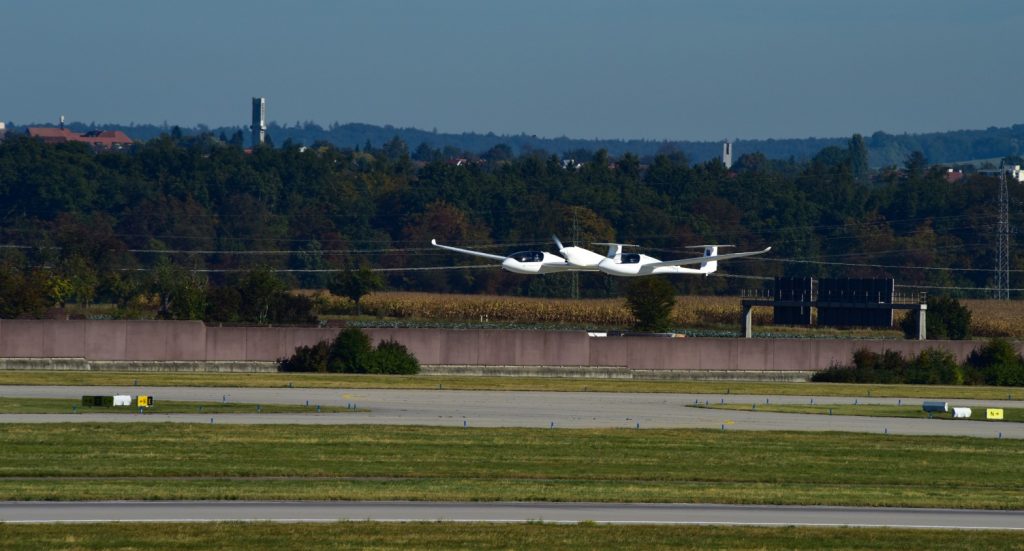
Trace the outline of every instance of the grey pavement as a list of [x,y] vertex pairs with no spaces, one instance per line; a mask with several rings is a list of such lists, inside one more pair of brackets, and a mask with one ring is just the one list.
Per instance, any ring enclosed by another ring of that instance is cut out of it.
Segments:
[[228,521],[326,522],[348,520],[404,521],[507,522],[541,521],[559,523],[592,522],[622,524],[707,524],[785,526],[838,526],[1024,530],[1024,511],[953,510],[947,509],[875,508],[692,504],[639,504],[515,502],[213,502],[0,502],[0,521],[22,523],[131,521],[137,522]]
[[[369,424],[498,427],[588,428],[707,428],[723,430],[783,430],[856,432],[881,434],[942,435],[1024,439],[1024,423],[1012,423],[771,413],[765,412],[720,410],[686,407],[697,402],[755,403],[832,404],[901,404],[919,409],[922,399],[899,398],[666,394],[573,392],[473,391],[427,390],[264,388],[16,386],[0,386],[0,396],[23,397],[77,398],[87,394],[149,394],[158,400],[226,401],[265,404],[313,404],[340,406],[352,404],[369,412],[325,414],[65,414],[0,414],[0,423],[102,422],[165,422],[251,424]],[[949,400],[950,404],[974,407],[1020,407],[1024,402],[1013,400]]]

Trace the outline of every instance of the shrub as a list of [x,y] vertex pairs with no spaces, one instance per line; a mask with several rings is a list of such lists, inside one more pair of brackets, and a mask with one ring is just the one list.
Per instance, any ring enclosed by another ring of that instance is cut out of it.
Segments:
[[881,354],[876,353],[866,349],[860,349],[854,353],[852,366],[836,364],[823,371],[815,373],[812,377],[812,381],[819,382],[874,383],[888,384],[904,382],[908,365],[901,353],[888,350]]
[[387,374],[415,374],[419,372],[420,367],[417,360],[404,345],[392,340],[380,342],[376,349],[365,359],[366,373]]
[[[968,338],[970,334],[971,312],[956,299],[951,297],[936,296],[928,300],[928,306],[926,316],[926,335],[928,340],[962,340]],[[913,338],[916,334],[917,317],[913,311],[900,322],[900,327],[907,338]]]
[[367,373],[366,363],[368,358],[373,351],[369,337],[358,328],[348,328],[341,331],[330,346],[330,357],[328,361],[328,371],[334,372],[357,373]]
[[293,356],[279,361],[279,371],[286,372],[326,372],[328,368],[328,360],[331,347],[326,342],[322,341],[312,346],[299,346],[296,350]]
[[936,349],[926,349],[908,363],[905,383],[911,384],[930,384],[959,385],[964,383],[962,371],[951,353]]
[[349,328],[340,332],[331,343],[322,341],[312,346],[299,346],[290,358],[279,360],[279,372],[332,372],[388,374],[417,374],[420,369],[418,361],[404,345],[392,340],[383,341],[374,350],[367,335],[357,328]]
[[965,380],[970,384],[983,384],[1003,386],[1024,386],[1024,360],[1016,352],[1012,344],[1006,340],[997,338],[990,341],[985,345],[971,353],[965,364]]

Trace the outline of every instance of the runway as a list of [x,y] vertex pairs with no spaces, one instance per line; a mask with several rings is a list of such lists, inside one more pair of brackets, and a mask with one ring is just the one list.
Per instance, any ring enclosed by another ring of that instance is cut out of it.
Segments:
[[492,502],[470,503],[446,502],[204,502],[0,502],[0,521],[20,523],[165,522],[265,521],[282,522],[329,522],[349,520],[388,521],[515,522],[541,521],[555,523],[574,523],[586,521],[614,524],[668,524],[798,526],[836,526],[1024,530],[1024,511],[953,510],[945,509],[760,506],[700,504],[619,504],[595,503]]
[[[833,431],[887,434],[965,436],[1024,439],[1024,423],[1009,423],[797,414],[720,410],[684,407],[699,402],[798,404],[899,404],[919,409],[922,399],[899,398],[664,394],[569,392],[407,390],[363,389],[358,390],[275,388],[0,386],[0,396],[20,397],[77,398],[89,394],[149,394],[157,400],[227,401],[260,404],[313,404],[364,407],[369,412],[328,414],[121,414],[94,413],[61,415],[51,414],[0,414],[0,423],[105,422],[158,422],[260,424],[364,424],[502,427],[567,428],[704,428],[723,430],[766,430]],[[949,400],[950,404],[980,407],[1020,407],[1023,402],[1000,400]]]

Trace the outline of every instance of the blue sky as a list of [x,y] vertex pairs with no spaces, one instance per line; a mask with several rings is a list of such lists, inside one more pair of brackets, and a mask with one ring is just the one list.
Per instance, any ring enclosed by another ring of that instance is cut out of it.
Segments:
[[528,133],[543,136],[701,140],[839,136],[883,130],[894,134],[1009,125],[1024,122],[1024,66],[1024,1],[873,0],[543,1],[288,1],[93,1],[31,2],[0,0],[0,119],[17,123],[54,122],[61,113],[75,121],[226,125],[247,125],[250,96],[267,96],[270,121],[361,122],[460,132]]

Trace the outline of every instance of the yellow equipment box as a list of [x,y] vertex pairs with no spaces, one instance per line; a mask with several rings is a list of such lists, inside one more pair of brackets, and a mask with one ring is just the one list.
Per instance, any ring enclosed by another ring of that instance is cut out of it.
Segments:
[[138,407],[149,407],[153,404],[153,400],[151,396],[138,395],[137,402]]
[[990,420],[1003,420],[1003,408],[988,408],[986,411],[986,418]]

